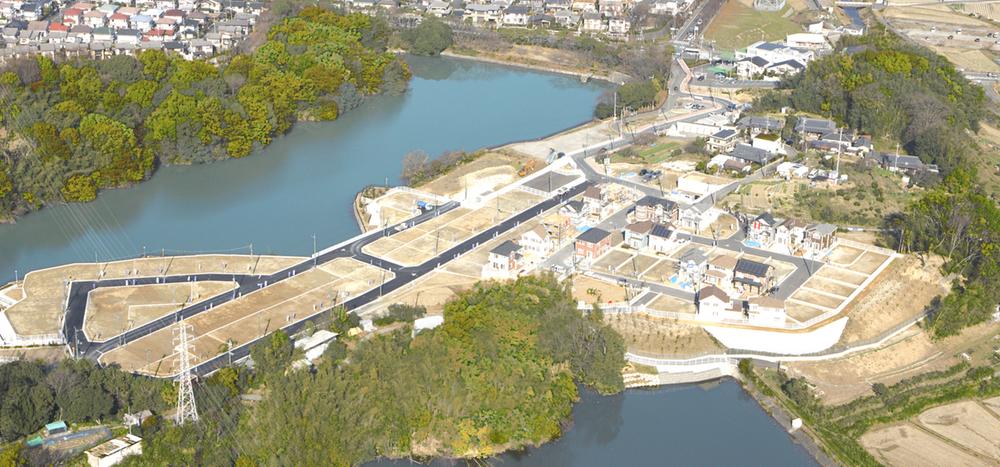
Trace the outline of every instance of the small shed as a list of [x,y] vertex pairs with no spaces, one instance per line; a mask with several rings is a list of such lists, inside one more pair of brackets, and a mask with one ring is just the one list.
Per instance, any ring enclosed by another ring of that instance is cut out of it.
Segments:
[[64,421],[56,421],[45,425],[46,435],[49,436],[67,432],[68,428]]

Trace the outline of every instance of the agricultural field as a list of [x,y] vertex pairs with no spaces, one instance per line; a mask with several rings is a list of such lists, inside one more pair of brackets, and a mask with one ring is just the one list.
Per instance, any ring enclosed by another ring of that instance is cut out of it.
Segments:
[[764,12],[753,9],[752,4],[749,0],[734,0],[724,3],[719,12],[706,29],[704,35],[706,40],[714,41],[716,50],[723,51],[730,51],[743,48],[759,40],[783,40],[787,34],[802,32],[803,28],[788,17],[795,13],[791,8],[787,6],[779,12]]
[[970,466],[1000,464],[1000,417],[980,401],[968,400],[928,409],[910,421],[874,430],[860,437],[862,444],[878,459],[888,465],[968,465]]

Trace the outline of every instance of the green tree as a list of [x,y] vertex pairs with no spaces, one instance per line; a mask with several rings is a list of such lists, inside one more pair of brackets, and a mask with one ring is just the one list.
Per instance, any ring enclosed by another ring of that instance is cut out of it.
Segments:
[[401,35],[403,40],[407,43],[409,52],[418,55],[437,55],[453,45],[453,33],[449,25],[435,18],[425,18],[417,27],[403,31]]

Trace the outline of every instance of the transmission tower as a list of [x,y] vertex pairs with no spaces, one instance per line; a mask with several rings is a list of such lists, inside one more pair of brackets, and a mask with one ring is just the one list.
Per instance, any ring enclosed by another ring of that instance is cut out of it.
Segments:
[[193,376],[191,372],[191,364],[190,345],[188,339],[188,332],[192,325],[179,322],[174,330],[175,336],[174,341],[175,349],[178,354],[178,364],[180,372],[177,380],[179,384],[177,408],[175,419],[178,426],[188,421],[197,422],[199,419],[192,387]]

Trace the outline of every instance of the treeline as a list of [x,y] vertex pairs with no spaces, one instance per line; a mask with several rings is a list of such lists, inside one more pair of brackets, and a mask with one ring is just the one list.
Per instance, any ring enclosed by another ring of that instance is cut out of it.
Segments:
[[296,120],[335,120],[342,111],[358,106],[366,95],[405,90],[410,74],[407,65],[386,49],[390,32],[384,21],[361,14],[344,15],[316,7],[308,7],[272,26],[267,41],[253,52],[218,58],[219,64],[203,60],[189,61],[156,50],[143,51],[135,57],[118,56],[105,60],[73,59],[57,62],[43,56],[19,60],[0,73],[0,95],[3,99],[4,153],[0,160],[0,219],[9,218],[55,201],[88,201],[94,199],[98,190],[131,184],[149,177],[158,164],[186,164],[247,155],[255,148],[268,144],[274,136],[287,132]]
[[[231,464],[242,465],[355,465],[379,456],[488,456],[501,450],[539,444],[559,435],[578,395],[576,382],[592,385],[604,394],[623,390],[624,340],[601,322],[599,311],[584,317],[576,308],[568,290],[551,277],[526,277],[514,282],[481,284],[445,305],[443,325],[411,337],[410,328],[358,340],[341,335],[342,343],[328,348],[325,357],[312,372],[287,370],[296,353],[287,338],[278,333],[254,349],[255,381],[263,382],[264,401],[249,409],[237,409],[240,419],[221,430],[193,427],[171,428],[149,439],[143,457],[132,460],[132,464],[153,465]],[[423,310],[397,308],[395,315],[411,318]]]
[[0,441],[9,442],[37,431],[50,421],[64,420],[68,423],[96,422],[114,417],[119,417],[130,410],[136,412],[146,409],[159,412],[169,403],[163,398],[175,393],[172,382],[135,376],[122,371],[116,367],[99,367],[91,361],[67,359],[58,364],[51,365],[30,361],[17,361],[0,365]]
[[755,109],[776,110],[789,105],[797,110],[828,117],[859,131],[878,137],[888,137],[900,141],[906,151],[921,158],[924,163],[937,164],[946,173],[961,165],[974,148],[966,134],[966,130],[977,130],[979,122],[986,114],[983,89],[963,77],[947,59],[925,48],[911,44],[883,28],[873,27],[871,32],[863,36],[845,36],[838,44],[833,54],[812,61],[804,72],[781,81],[781,90],[766,94],[755,102]]
[[932,301],[929,323],[932,334],[938,338],[956,334],[963,328],[989,320],[1000,299],[1000,207],[975,183],[975,169],[959,168],[948,175],[943,182],[926,193],[903,213],[887,218],[888,227],[898,234],[897,238],[888,237],[887,242],[898,241],[903,251],[939,254],[946,259],[943,269],[946,274],[955,273],[961,277],[954,282],[950,295]]

